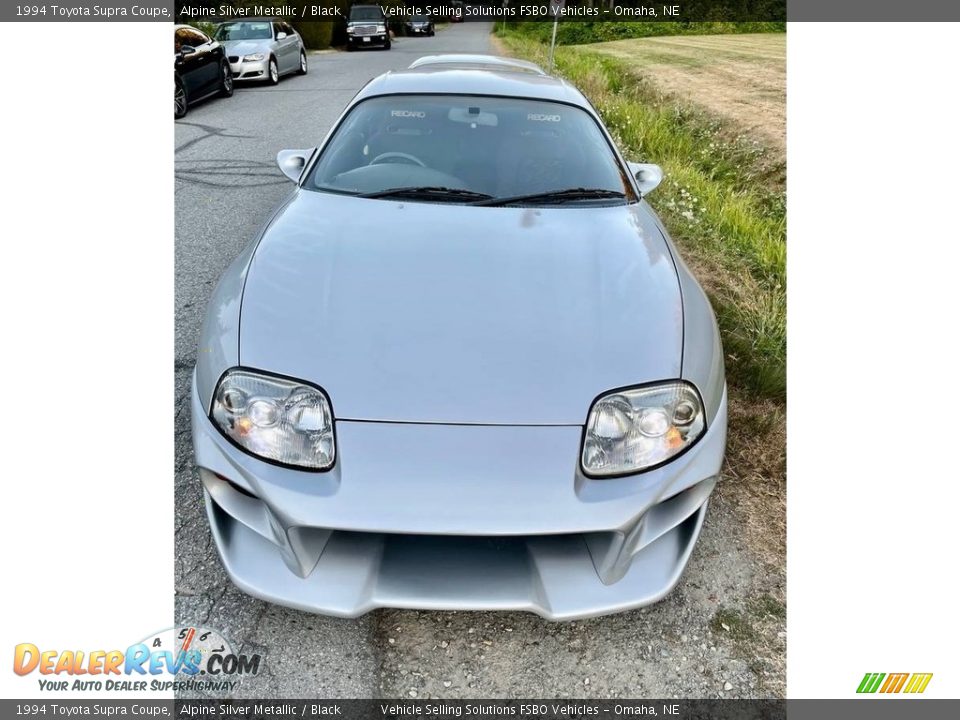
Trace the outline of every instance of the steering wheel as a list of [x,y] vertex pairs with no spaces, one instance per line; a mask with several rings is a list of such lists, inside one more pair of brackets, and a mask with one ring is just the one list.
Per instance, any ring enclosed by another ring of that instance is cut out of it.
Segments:
[[424,168],[427,167],[425,163],[413,155],[401,152],[392,151],[388,152],[385,152],[373,158],[369,164],[370,166],[379,164],[383,161],[388,161],[394,159],[398,159],[407,161],[407,163],[417,165]]

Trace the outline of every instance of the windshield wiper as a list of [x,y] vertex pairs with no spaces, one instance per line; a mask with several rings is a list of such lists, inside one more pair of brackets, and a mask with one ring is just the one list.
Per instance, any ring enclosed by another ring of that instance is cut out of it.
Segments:
[[392,188],[374,192],[358,194],[360,198],[376,198],[397,197],[413,199],[442,200],[482,201],[493,199],[491,195],[464,189],[451,188],[436,186],[413,186]]
[[488,200],[480,200],[472,204],[482,206],[498,206],[528,202],[557,202],[602,199],[622,199],[626,197],[623,192],[599,188],[588,189],[580,187],[532,194],[495,198]]

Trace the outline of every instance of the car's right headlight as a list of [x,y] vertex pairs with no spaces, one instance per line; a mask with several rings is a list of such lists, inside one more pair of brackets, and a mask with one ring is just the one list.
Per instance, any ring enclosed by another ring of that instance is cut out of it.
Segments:
[[334,421],[329,400],[323,391],[306,383],[247,370],[235,369],[224,374],[215,392],[210,417],[223,435],[246,452],[271,462],[303,469],[318,471],[331,469],[335,461]]
[[654,468],[674,458],[695,443],[704,433],[706,426],[704,410],[698,392],[689,382],[673,381],[654,385],[614,391],[597,399],[590,410],[584,434],[581,457],[582,468],[587,475],[605,477],[624,475]]
[[349,27],[347,27],[347,33],[349,34],[353,34],[356,32],[356,28],[351,26]]

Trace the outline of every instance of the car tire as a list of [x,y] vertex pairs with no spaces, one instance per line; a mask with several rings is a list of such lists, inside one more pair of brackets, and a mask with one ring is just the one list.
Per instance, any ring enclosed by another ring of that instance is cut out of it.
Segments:
[[188,111],[188,104],[186,92],[182,82],[178,77],[175,77],[175,118],[178,119],[185,117]]
[[220,74],[221,72],[220,87],[220,96],[228,98],[233,96],[234,90],[234,85],[231,67],[227,61],[223,61],[221,64]]
[[384,46],[384,49],[388,51],[391,49],[391,41],[389,40],[387,40]]
[[296,74],[300,75],[306,75],[308,71],[307,59],[305,51],[301,49],[300,58],[300,64]]
[[354,45],[352,44],[348,41],[346,48],[347,52],[353,52],[355,49]]
[[274,57],[271,56],[268,66],[268,75],[267,82],[271,85],[277,85],[280,79],[277,61]]

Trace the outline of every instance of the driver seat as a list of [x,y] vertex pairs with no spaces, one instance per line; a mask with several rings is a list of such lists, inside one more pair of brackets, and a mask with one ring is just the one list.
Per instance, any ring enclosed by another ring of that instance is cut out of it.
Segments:
[[555,190],[563,187],[569,180],[580,176],[582,166],[580,149],[567,141],[563,134],[554,128],[523,127],[500,145],[497,157],[498,172],[497,195],[503,197]]
[[390,152],[396,152],[410,155],[424,162],[427,166],[431,165],[431,149],[435,144],[434,129],[427,118],[406,118],[388,117],[381,128],[372,135],[362,150],[367,163],[371,162],[380,155]]

